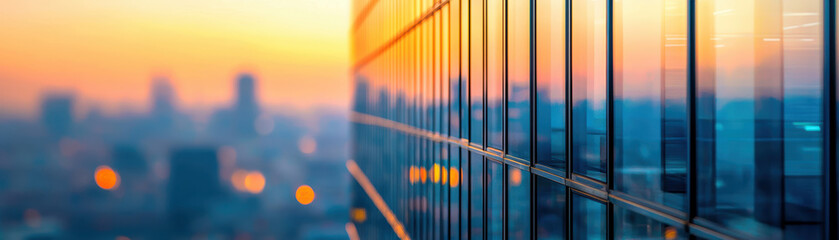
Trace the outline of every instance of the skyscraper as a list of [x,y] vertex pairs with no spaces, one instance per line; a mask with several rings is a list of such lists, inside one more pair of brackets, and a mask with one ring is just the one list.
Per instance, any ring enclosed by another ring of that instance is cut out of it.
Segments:
[[170,168],[168,188],[168,198],[169,224],[174,232],[181,233],[187,233],[195,222],[205,217],[209,210],[211,204],[218,200],[224,193],[219,177],[219,168],[216,148],[206,147],[184,147],[172,150],[170,157]]
[[41,122],[50,133],[55,136],[62,136],[69,133],[74,123],[74,112],[75,98],[72,94],[66,93],[49,93],[43,97],[41,104],[41,115],[40,113]]

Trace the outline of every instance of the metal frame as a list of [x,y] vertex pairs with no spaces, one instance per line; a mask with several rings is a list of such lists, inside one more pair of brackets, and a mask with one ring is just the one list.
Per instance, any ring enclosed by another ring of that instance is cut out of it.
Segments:
[[[443,147],[449,155],[456,153],[450,149],[457,149],[463,174],[470,179],[472,154],[479,154],[483,163],[482,173],[486,176],[489,162],[493,161],[502,163],[503,187],[503,210],[504,239],[507,239],[508,170],[512,167],[521,169],[529,173],[531,194],[530,204],[531,237],[535,239],[535,230],[537,225],[536,202],[537,176],[565,186],[568,205],[573,207],[573,195],[577,194],[606,204],[608,237],[614,238],[615,205],[678,228],[691,234],[691,240],[697,236],[720,239],[735,238],[746,238],[698,217],[696,158],[697,114],[696,102],[697,92],[697,27],[697,0],[687,0],[687,135],[688,153],[687,192],[688,210],[684,212],[615,191],[614,186],[614,99],[613,32],[614,0],[607,0],[606,10],[607,14],[607,126],[606,134],[608,151],[606,181],[602,182],[574,173],[573,168],[573,130],[572,32],[572,0],[565,0],[565,51],[566,148],[566,165],[564,171],[539,164],[536,158],[537,138],[537,58],[536,0],[530,0],[530,105],[531,113],[530,146],[531,152],[528,160],[508,155],[509,108],[508,51],[509,38],[506,26],[503,32],[503,60],[505,68],[503,72],[503,151],[488,148],[487,115],[488,102],[487,45],[488,37],[487,0],[471,0],[483,1],[482,18],[482,79],[471,79],[468,73],[476,69],[462,69],[461,61],[471,61],[471,54],[462,57],[462,47],[471,50],[471,29],[467,30],[470,36],[461,36],[460,42],[458,68],[460,72],[467,72],[467,81],[459,82],[458,86],[466,89],[466,96],[461,96],[463,90],[449,92],[460,95],[460,104],[471,105],[471,80],[482,81],[483,121],[482,132],[483,144],[475,145],[469,142],[470,134],[461,138],[447,137],[451,126],[439,126],[445,130],[443,135],[420,128],[406,127],[387,119],[376,119],[375,123],[362,123],[403,132],[410,137],[406,142],[417,147],[435,145]],[[824,0],[823,44],[824,49],[823,70],[823,158],[824,200],[825,204],[824,235],[826,239],[839,239],[839,207],[835,206],[839,198],[839,166],[836,162],[837,150],[837,91],[836,76],[836,0]],[[357,74],[363,66],[379,56],[425,21],[433,16],[450,1],[444,0],[434,4],[415,21],[373,53],[356,62],[352,71]],[[458,34],[463,32],[462,28],[472,28],[471,4],[464,0],[456,21],[461,25]],[[484,238],[488,235],[487,197],[488,183],[486,177],[482,178],[482,190]],[[567,238],[573,236],[573,215],[570,206],[566,220]],[[362,22],[379,1],[374,0],[364,6],[364,15],[356,20],[357,24]],[[509,25],[508,0],[499,0],[503,3],[503,21]],[[471,107],[464,109],[458,105],[461,122],[471,114]],[[419,151],[417,163],[428,162],[428,151]],[[416,109],[419,114],[412,119],[423,123],[429,121],[420,119],[428,113],[422,109]],[[435,107],[430,117],[442,117],[449,112],[442,113]],[[459,195],[461,200],[468,202],[467,211],[471,208],[470,196]],[[472,218],[460,216],[470,227]],[[463,13],[467,15],[468,23],[461,23]],[[423,88],[419,81],[415,81],[413,88]],[[471,126],[459,126],[468,132],[472,130]],[[469,38],[468,45],[462,45],[464,37]],[[426,75],[421,68],[415,74]],[[419,229],[433,227],[420,224]],[[453,226],[445,226],[450,234]],[[450,203],[452,194],[435,197],[447,196]],[[416,59],[407,63],[415,66]],[[452,44],[449,40],[440,44]],[[449,24],[455,24],[450,17]],[[417,189],[415,194],[425,190]],[[449,60],[449,70],[453,62]],[[472,184],[462,185],[469,188]],[[413,38],[424,38],[420,35]]]

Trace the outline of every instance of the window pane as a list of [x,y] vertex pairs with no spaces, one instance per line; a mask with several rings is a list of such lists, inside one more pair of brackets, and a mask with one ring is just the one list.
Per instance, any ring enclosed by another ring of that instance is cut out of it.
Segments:
[[559,240],[566,239],[567,206],[566,195],[566,188],[565,186],[542,177],[536,177],[536,229],[536,238],[542,240]]
[[508,202],[508,214],[506,215],[508,223],[508,239],[515,240],[521,240],[530,239],[531,234],[530,229],[531,224],[530,215],[530,173],[514,167],[508,167],[508,192],[507,196]]
[[461,235],[460,229],[461,225],[460,221],[461,221],[460,215],[461,209],[460,193],[461,189],[461,155],[459,147],[452,145],[450,147],[450,167],[448,173],[449,178],[450,196],[449,202],[450,204],[450,213],[449,217],[450,221],[450,239],[458,239]]
[[487,0],[487,104],[487,146],[497,149],[503,149],[503,95],[504,87],[503,83],[504,69],[504,17],[503,13],[504,7],[504,0]]
[[451,101],[450,112],[450,136],[457,137],[461,136],[461,98],[461,92],[462,82],[464,78],[461,72],[461,41],[460,37],[461,25],[460,18],[461,4],[461,0],[454,0],[450,2],[451,10],[449,17],[450,47],[449,55],[450,61],[450,97]]
[[616,206],[614,210],[615,212],[615,226],[614,231],[615,239],[665,239],[669,240],[684,239],[689,239],[686,233],[672,226],[666,225],[655,220],[623,208]]
[[615,186],[620,191],[677,209],[685,210],[687,140],[686,89],[686,16],[687,2],[682,0],[616,0],[615,4],[614,75],[615,108],[614,112]]
[[470,221],[470,204],[471,196],[470,188],[471,184],[470,165],[469,160],[470,154],[468,150],[462,149],[461,154],[462,161],[460,190],[461,194],[461,209],[460,213],[461,221],[460,223],[461,239],[467,239],[471,229]]
[[470,162],[470,199],[471,203],[470,208],[470,223],[471,239],[481,239],[484,233],[483,216],[484,218],[483,195],[484,158],[480,155],[472,152]]
[[487,235],[487,239],[494,240],[499,240],[503,238],[503,232],[504,228],[503,221],[503,203],[504,195],[503,191],[504,187],[504,165],[494,161],[487,161],[487,228],[488,230]]
[[470,0],[470,77],[469,87],[470,91],[470,100],[471,104],[470,117],[471,121],[470,126],[470,139],[472,143],[483,144],[483,94],[484,64],[483,15],[483,1],[479,0]]
[[572,92],[573,103],[572,122],[574,128],[572,132],[574,172],[579,173],[598,180],[605,181],[606,163],[608,148],[606,134],[606,6],[606,0],[573,0],[572,9]]
[[606,204],[576,194],[572,194],[572,205],[573,209],[572,216],[573,224],[572,222],[573,234],[572,239],[588,240],[599,239],[606,239],[606,216]]
[[530,69],[530,1],[507,1],[508,5],[508,72],[508,108],[507,112],[508,116],[508,140],[509,154],[521,158],[529,160],[530,156]]
[[470,28],[470,0],[459,0],[461,8],[460,9],[460,41],[461,45],[460,62],[461,79],[460,84],[461,88],[461,97],[463,102],[461,105],[461,138],[470,139],[470,115],[471,110],[470,105],[471,99],[469,96],[471,89],[467,78],[470,77],[470,57]]
[[566,2],[559,0],[537,0],[536,19],[536,42],[537,106],[536,116],[537,120],[537,151],[536,162],[548,166],[564,171],[566,167],[566,77],[566,47],[565,32]]
[[699,215],[740,232],[759,238],[782,235],[788,238],[818,239],[822,231],[810,231],[823,223],[821,147],[822,131],[821,93],[822,83],[822,0],[744,1],[702,0],[697,3],[697,89],[699,97],[697,101],[697,162]]

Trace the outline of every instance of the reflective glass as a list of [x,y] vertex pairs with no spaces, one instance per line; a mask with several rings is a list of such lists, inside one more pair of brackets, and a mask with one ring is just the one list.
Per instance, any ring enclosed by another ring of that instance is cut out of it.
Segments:
[[484,215],[483,191],[484,161],[483,156],[472,152],[470,162],[470,235],[471,239],[482,239],[484,235],[484,227],[483,223]]
[[468,79],[470,76],[471,57],[470,50],[470,32],[471,28],[470,23],[470,0],[459,0],[460,6],[460,57],[460,74],[461,78],[460,85],[460,93],[462,101],[461,108],[461,117],[460,121],[461,137],[467,139],[471,137],[470,132],[471,110],[470,106],[471,100],[470,95],[471,91]]
[[669,240],[684,239],[688,239],[688,235],[683,231],[675,227],[667,225],[655,220],[621,207],[616,206],[614,210],[615,211],[614,224],[614,230],[615,239],[624,239],[628,240],[641,239],[664,239]]
[[508,5],[508,49],[507,53],[508,59],[508,90],[508,107],[507,111],[508,133],[508,153],[514,156],[530,160],[530,72],[531,64],[530,55],[530,1],[507,1]]
[[531,233],[531,222],[530,205],[531,207],[530,183],[531,176],[529,172],[513,167],[508,167],[508,190],[507,197],[508,201],[507,205],[508,211],[507,216],[507,231],[508,239],[515,240],[523,240],[530,239]]
[[462,82],[465,77],[461,72],[461,61],[463,61],[461,57],[461,42],[460,38],[461,24],[460,18],[461,10],[461,0],[453,0],[450,2],[451,10],[449,17],[449,30],[450,34],[449,39],[449,57],[450,59],[449,64],[450,72],[449,76],[450,82],[450,128],[450,136],[457,137],[461,137],[461,112],[462,97],[461,92]]
[[504,226],[503,222],[504,182],[504,165],[497,162],[487,160],[487,204],[487,239],[492,240],[499,240],[503,239]]
[[579,240],[585,240],[606,239],[607,235],[606,220],[606,206],[604,203],[576,194],[572,194],[572,239]]
[[459,239],[461,235],[460,226],[461,228],[461,202],[460,198],[461,192],[461,178],[462,174],[461,163],[461,155],[459,147],[451,145],[450,148],[450,167],[448,171],[450,197],[449,201],[450,205],[450,211],[449,215],[450,223],[450,239]]
[[484,45],[483,16],[484,8],[483,0],[470,0],[470,36],[470,48],[469,86],[470,92],[470,139],[472,143],[483,145],[484,104],[483,102],[484,60]]
[[566,87],[566,19],[566,2],[561,0],[536,0],[536,65],[537,109],[535,114],[537,122],[537,134],[536,163],[548,166],[564,171],[566,167]]
[[536,191],[535,195],[536,199],[536,207],[535,211],[536,217],[536,238],[542,240],[561,240],[566,239],[567,208],[566,187],[565,186],[542,177],[535,177]]
[[572,117],[572,155],[574,172],[602,181],[606,180],[607,153],[608,148],[606,134],[606,56],[606,0],[572,0],[572,32],[571,37],[572,45],[572,102],[573,106]]
[[702,0],[697,2],[697,135],[698,210],[700,216],[745,234],[758,238],[777,237],[815,239],[822,238],[821,231],[810,231],[806,229],[816,229],[823,223],[822,162],[822,55],[822,0],[747,1]]
[[487,16],[487,37],[486,42],[487,80],[487,100],[486,104],[487,116],[486,122],[487,126],[487,146],[497,149],[503,150],[504,137],[503,133],[504,127],[504,119],[503,96],[504,86],[503,82],[505,66],[504,65],[504,29],[506,24],[504,24],[504,0],[486,0]]
[[617,190],[651,201],[685,211],[687,142],[686,81],[687,53],[686,48],[687,2],[680,0],[616,0],[615,4],[614,47],[614,119],[615,185]]
[[460,214],[460,231],[461,239],[468,239],[469,235],[471,232],[470,217],[470,213],[471,209],[470,206],[471,194],[470,190],[471,184],[471,174],[471,168],[469,160],[470,155],[469,151],[462,149],[461,152],[461,163],[462,163],[460,180],[461,178],[460,191],[461,195],[460,200],[461,209]]

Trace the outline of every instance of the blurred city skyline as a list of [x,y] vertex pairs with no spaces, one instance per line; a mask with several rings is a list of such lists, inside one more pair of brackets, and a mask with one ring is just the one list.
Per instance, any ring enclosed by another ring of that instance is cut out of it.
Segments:
[[152,110],[152,86],[155,79],[165,78],[171,83],[178,108],[188,111],[204,111],[229,106],[235,97],[230,90],[234,85],[232,79],[242,73],[249,73],[261,81],[256,96],[266,111],[321,108],[342,109],[348,106],[350,90],[347,74],[349,67],[348,37],[350,2],[341,1],[250,1],[246,4],[230,1],[208,4],[203,1],[145,1],[141,3],[84,1],[63,2],[21,1],[0,1],[0,26],[0,34],[14,37],[0,39],[0,51],[7,57],[0,59],[0,108],[4,116],[36,118],[42,96],[56,93],[71,94],[77,99],[77,117],[93,109],[110,116],[131,113],[144,113]]

